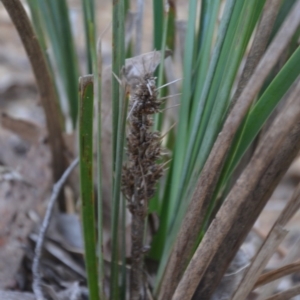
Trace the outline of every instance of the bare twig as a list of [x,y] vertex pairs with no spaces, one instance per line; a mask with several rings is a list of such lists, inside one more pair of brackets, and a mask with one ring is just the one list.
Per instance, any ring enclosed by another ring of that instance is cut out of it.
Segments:
[[298,0],[291,13],[287,18],[280,30],[253,73],[245,88],[230,113],[223,127],[222,133],[218,137],[210,154],[205,164],[186,214],[176,241],[172,251],[161,287],[160,292],[159,299],[169,299],[173,293],[175,288],[179,281],[183,271],[190,256],[196,240],[213,192],[219,177],[223,164],[236,132],[245,116],[253,100],[261,88],[263,83],[290,41],[300,22],[300,2]]
[[[274,171],[270,167],[285,144],[286,138],[298,122],[300,115],[300,109],[298,96],[300,92],[300,79],[291,93],[288,101],[285,106],[285,110],[280,113],[273,125],[255,153],[249,164],[227,197],[200,244],[188,266],[179,285],[176,290],[173,299],[190,299],[202,278],[211,272],[214,273],[213,282],[206,282],[207,285],[200,294],[200,298],[207,299],[221,279],[221,278],[234,255],[246,235],[250,230],[268,198],[270,190],[277,177],[279,165],[274,167]],[[291,142],[289,148],[291,153],[294,146]],[[214,265],[214,272],[209,268]],[[218,261],[218,265],[214,264]]]
[[46,232],[48,228],[54,205],[57,198],[65,182],[72,171],[77,165],[79,161],[79,158],[76,158],[65,171],[62,176],[59,180],[53,187],[52,194],[48,204],[44,219],[41,227],[36,245],[35,250],[35,254],[32,267],[33,279],[33,290],[37,300],[41,300],[45,299],[42,291],[41,284],[41,278],[39,269],[42,250]]
[[291,298],[300,294],[300,285],[298,285],[285,291],[274,295],[270,297],[265,299],[266,300],[284,300],[291,299]]
[[300,262],[294,262],[296,263],[289,264],[280,268],[270,271],[260,276],[255,284],[253,288],[254,289],[260,286],[264,285],[281,278],[285,276],[289,275],[293,273],[298,272],[300,271]]
[[40,96],[42,105],[46,116],[47,127],[49,135],[49,142],[52,155],[53,178],[54,182],[58,180],[62,174],[66,166],[64,155],[64,149],[62,131],[60,124],[60,114],[58,106],[53,82],[50,75],[47,65],[37,38],[31,26],[30,22],[22,5],[19,0],[1,0],[10,16],[18,32],[31,64],[36,81]]

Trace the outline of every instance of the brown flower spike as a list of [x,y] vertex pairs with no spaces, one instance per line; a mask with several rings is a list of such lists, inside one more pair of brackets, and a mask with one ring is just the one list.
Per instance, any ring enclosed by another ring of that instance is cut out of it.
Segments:
[[155,186],[158,180],[162,176],[163,170],[163,165],[158,164],[157,162],[161,155],[161,140],[160,133],[151,131],[153,122],[152,115],[159,112],[161,101],[157,99],[157,92],[155,83],[155,79],[151,73],[145,73],[136,86],[131,98],[129,117],[129,133],[127,138],[128,152],[127,150],[128,160],[127,165],[123,167],[122,182],[122,190],[128,202],[128,206],[132,216],[132,245],[131,256],[132,260],[130,280],[130,288],[131,294],[130,299],[140,299],[143,292],[143,243],[145,218],[147,217],[148,204],[149,200],[155,194]]

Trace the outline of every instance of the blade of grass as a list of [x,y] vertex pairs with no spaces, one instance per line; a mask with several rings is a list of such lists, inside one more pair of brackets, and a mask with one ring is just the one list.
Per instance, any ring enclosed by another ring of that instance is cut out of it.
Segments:
[[[198,54],[196,66],[194,72],[196,72],[195,77],[195,86],[196,84],[190,115],[190,128],[192,124],[194,124],[197,112],[200,107],[204,105],[199,103],[205,80],[207,76],[209,67],[210,60],[215,26],[220,5],[220,0],[214,1],[206,0],[201,2],[201,13],[200,26],[198,34]],[[204,101],[203,96],[200,100]],[[188,130],[191,132],[192,127]]]
[[[163,34],[161,44],[161,53],[166,53],[166,46],[173,49],[175,44],[175,20],[176,14],[175,7],[175,2],[170,0],[170,1],[166,2],[165,7],[163,26]],[[155,195],[151,200],[150,205],[152,209],[156,207],[154,210],[159,214],[160,199],[161,181],[160,181],[156,190]],[[158,73],[158,80],[157,86],[159,87],[165,84],[165,74],[164,70],[165,62],[164,64],[165,55],[162,55],[161,58]],[[154,129],[161,132],[163,125],[164,116],[165,116],[164,112],[154,115]],[[158,98],[165,96],[167,96],[167,92],[168,88],[158,89]],[[161,110],[163,111],[165,107],[165,103],[161,105]],[[168,199],[162,198],[166,201]]]
[[[112,69],[113,73],[120,77],[120,72],[123,65],[124,67],[125,57],[125,43],[124,32],[125,24],[124,20],[125,16],[124,15],[125,5],[123,0],[117,0],[113,2],[113,27],[112,62]],[[113,173],[114,173],[116,161],[117,160],[116,155],[117,134],[119,115],[119,101],[120,97],[119,90],[119,84],[113,74],[112,75],[112,113],[113,143]]]
[[80,152],[80,180],[81,190],[82,212],[82,218],[85,247],[85,260],[87,273],[89,292],[89,296],[91,300],[99,300],[98,276],[96,250],[95,214],[94,203],[94,192],[93,169],[93,91],[93,82],[90,77],[80,77],[80,107],[79,130]]
[[[161,187],[162,182],[160,181],[157,185],[157,189],[156,189],[154,197],[150,199],[149,206],[149,212],[155,211],[159,215],[163,216],[167,212],[168,202],[166,196],[162,197],[163,201],[162,206],[165,208],[162,215],[160,213],[160,209],[161,203],[160,204],[161,192],[165,193],[165,191],[161,191]],[[149,253],[149,257],[159,259],[160,253],[164,243],[161,243],[162,239],[164,239],[165,231],[160,228],[158,235],[159,237],[154,239],[156,240],[151,243],[151,253]],[[154,130],[161,132],[163,125],[163,119],[164,113],[158,113],[160,114],[155,114],[154,119]],[[158,78],[158,82],[157,86],[161,86],[163,81],[164,75],[163,69],[164,63],[164,57],[162,54],[161,58],[160,65],[158,73],[159,73]],[[161,98],[164,94],[166,90],[164,87],[163,89],[159,89],[159,94],[158,98]],[[163,54],[165,51],[166,38],[163,43],[163,48],[161,51]],[[164,24],[166,27],[168,22],[166,17]],[[168,183],[170,176],[170,172],[168,172]],[[165,26],[164,33],[165,33],[167,32],[166,28]],[[161,105],[162,108],[166,106]],[[164,34],[164,38],[167,36]]]
[[175,25],[176,19],[176,1],[174,0],[168,0],[169,9],[168,16],[168,22],[167,29],[168,27],[166,42],[167,47],[173,51],[173,54],[175,49],[176,35],[176,23]]
[[73,129],[76,127],[77,118],[78,110],[78,93],[76,88],[76,84],[78,80],[79,70],[74,40],[73,39],[71,27],[69,19],[69,14],[68,7],[65,1],[58,0],[58,10],[62,15],[61,20],[63,21],[59,31],[64,33],[63,39],[64,43],[60,43],[63,56],[65,76],[66,77],[65,81],[66,91],[68,96],[68,100],[71,118],[72,119]]
[[112,247],[111,270],[111,277],[110,281],[111,287],[110,289],[111,293],[111,299],[118,299],[119,295],[119,291],[118,280],[119,276],[118,257],[119,244],[118,241],[119,216],[121,196],[121,180],[122,170],[123,156],[125,136],[125,131],[127,115],[128,98],[125,92],[125,88],[124,85],[121,89],[120,96],[123,98],[120,102],[120,106],[119,110],[121,113],[119,116],[117,142],[116,170],[115,173],[113,192],[113,198],[112,221]]
[[[98,51],[98,57],[99,75],[97,79],[98,81],[98,102],[97,125],[97,165],[98,169],[97,173],[98,175],[97,190],[98,215],[98,222],[97,226],[98,234],[98,263],[99,285],[100,299],[104,299],[104,278],[105,280],[104,272],[104,268],[103,245],[103,210],[102,187],[102,178],[101,145],[101,127],[102,129],[101,120],[101,105],[102,101],[101,96],[101,84],[102,72],[101,51]],[[94,80],[95,82],[95,75]]]
[[102,191],[102,179],[101,146],[101,131],[102,127],[101,122],[101,88],[102,68],[101,45],[101,37],[96,48],[96,38],[95,9],[93,0],[84,0],[82,3],[84,8],[85,28],[87,36],[86,37],[86,41],[88,48],[91,66],[93,74],[94,103],[96,104],[97,110],[97,163],[97,211],[98,220],[97,224],[98,240],[98,267],[99,289],[99,295],[100,299],[105,299],[104,288],[104,269],[103,246],[103,214]]
[[[117,300],[119,296],[119,291],[118,280],[119,276],[118,263],[118,255],[119,243],[118,238],[119,220],[121,179],[125,129],[128,102],[125,92],[125,87],[120,87],[118,82],[112,73],[112,85],[113,91],[112,95],[113,103],[112,107],[113,115],[112,121],[113,131],[113,188],[112,219],[112,251],[111,262],[110,297]],[[112,69],[114,74],[120,76],[121,67],[124,66],[125,58],[124,18],[124,14],[125,6],[124,1],[118,0],[113,2],[113,54]]]
[[95,17],[94,13],[95,11],[95,7],[94,0],[82,0],[83,11],[84,21],[85,36],[86,46],[87,66],[87,71],[90,75],[93,71],[92,52],[90,40],[89,25],[90,23],[94,24],[95,22]]
[[121,291],[120,295],[120,299],[122,300],[126,300],[127,286],[127,279],[126,260],[126,215],[127,205],[125,197],[121,194],[122,207],[121,216],[121,223],[122,227],[121,236],[121,245],[122,249],[121,258],[122,263],[121,278],[121,287],[120,291]]

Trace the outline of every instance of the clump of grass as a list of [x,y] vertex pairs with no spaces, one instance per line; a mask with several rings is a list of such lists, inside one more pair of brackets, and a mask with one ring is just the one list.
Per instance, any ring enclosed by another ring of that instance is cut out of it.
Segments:
[[[265,165],[267,160],[263,159],[261,163],[264,169],[259,176],[253,165],[253,159],[262,159],[262,153],[252,155],[252,171],[247,171],[248,177],[259,182],[258,187],[254,184],[249,188],[250,180],[241,181],[245,175],[230,188],[233,173],[241,159],[278,103],[282,101],[299,76],[300,48],[298,44],[300,0],[252,0],[202,1],[190,0],[184,52],[181,105],[177,121],[177,131],[173,132],[168,142],[172,160],[165,180],[156,185],[163,173],[164,165],[159,163],[161,155],[161,134],[151,130],[153,123],[152,116],[159,112],[161,104],[152,72],[134,73],[139,60],[134,58],[124,74],[129,86],[132,73],[135,81],[131,99],[131,107],[127,111],[127,99],[124,86],[119,87],[119,80],[112,79],[112,133],[112,183],[112,227],[111,231],[112,251],[110,282],[110,299],[126,299],[126,278],[125,253],[122,258],[123,287],[120,291],[119,253],[118,248],[126,243],[118,240],[118,231],[121,226],[125,233],[125,225],[119,221],[122,188],[132,215],[132,240],[130,290],[130,299],[140,299],[144,294],[146,282],[143,268],[144,254],[148,248],[145,244],[145,228],[149,200],[154,196],[152,208],[159,216],[160,226],[151,246],[150,257],[159,263],[154,285],[148,290],[156,299],[192,299],[196,287],[198,297],[207,299],[211,297],[231,261],[273,190],[300,148],[299,131],[299,122],[294,120],[294,127],[279,147],[276,140],[262,142],[258,149],[265,150],[268,146],[275,152],[271,166]],[[52,48],[56,51],[55,59],[68,95],[77,93],[76,84],[67,84],[77,78],[77,59],[64,50],[62,41],[72,39],[68,29],[64,37],[55,33],[60,27],[53,21],[59,19],[69,23],[65,3],[58,6],[56,1],[28,0],[35,20],[34,24],[39,35],[47,34]],[[91,299],[98,299],[95,248],[96,229],[92,220],[95,214],[92,210],[94,198],[92,191],[94,182],[92,177],[82,176],[81,189],[89,203],[88,211],[83,198],[83,221],[86,237],[86,261]],[[154,49],[165,51],[166,44],[173,49],[176,6],[174,1],[167,1],[170,6],[170,12],[163,15],[163,0],[153,0],[154,14]],[[131,49],[124,49],[124,17],[130,1],[114,1],[113,12],[113,73],[120,77],[125,55]],[[87,40],[89,71],[93,70],[94,90],[100,90],[96,65],[94,0],[82,0],[85,10],[86,27],[89,34]],[[82,93],[88,97],[84,102],[90,108],[80,107],[80,117],[88,111],[88,143],[81,127],[81,168],[88,167],[86,174],[92,173],[92,94]],[[128,161],[122,173],[125,125],[129,110],[129,127],[127,141]],[[75,127],[77,108],[76,97],[69,97],[70,115],[64,117],[72,120]],[[243,57],[248,58],[237,91],[233,98],[234,86],[239,80],[238,71],[241,67]],[[253,202],[236,191],[239,187],[244,191],[244,186],[248,186],[250,195],[255,195]],[[98,221],[99,242],[99,265],[101,270],[101,237],[102,225],[100,217]],[[48,120],[50,143],[55,121],[54,117]],[[160,115],[153,127],[161,128],[164,123],[164,115]],[[69,56],[63,61],[74,64],[72,68],[65,68],[65,64],[60,64],[63,54]],[[249,55],[246,50],[250,43],[250,37],[256,35]],[[217,20],[223,2],[225,7],[220,24]],[[158,81],[160,86],[164,80],[162,63]],[[47,50],[46,39],[40,36],[43,50]],[[42,101],[47,114],[48,106],[54,101]],[[233,203],[233,209],[224,212],[229,203]],[[104,278],[99,271],[100,290]],[[84,156],[87,150],[90,158],[87,162]],[[269,130],[270,136],[275,129],[274,124]],[[102,198],[98,197],[98,206],[102,206]],[[101,196],[101,181],[97,187]],[[48,13],[47,6],[53,14],[53,19]],[[82,118],[79,127],[86,125]],[[99,174],[104,173],[99,163]],[[240,212],[234,213],[240,205]],[[199,21],[197,11],[201,11]],[[277,145],[277,153],[272,149]],[[68,42],[71,48],[74,42]]]

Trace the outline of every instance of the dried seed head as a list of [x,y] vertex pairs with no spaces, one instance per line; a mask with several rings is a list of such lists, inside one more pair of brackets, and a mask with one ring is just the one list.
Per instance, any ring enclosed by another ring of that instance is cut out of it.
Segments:
[[145,214],[147,212],[148,200],[155,194],[155,186],[157,182],[162,175],[163,171],[163,167],[157,163],[161,156],[161,136],[159,132],[151,132],[153,122],[152,115],[158,112],[162,101],[157,100],[157,91],[155,83],[155,79],[151,73],[146,73],[140,79],[131,97],[130,105],[129,126],[129,133],[127,138],[128,150],[127,148],[128,160],[128,164],[124,166],[122,180],[122,190],[129,202],[129,208],[132,213],[141,213]]

